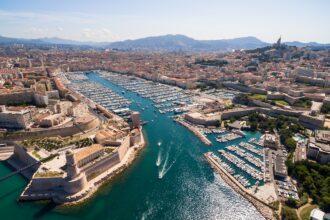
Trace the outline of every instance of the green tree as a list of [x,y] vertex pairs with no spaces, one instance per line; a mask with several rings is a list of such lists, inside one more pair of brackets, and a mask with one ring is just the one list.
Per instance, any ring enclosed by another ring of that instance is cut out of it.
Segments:
[[289,137],[290,138],[286,138],[284,142],[284,144],[290,152],[293,152],[295,150],[296,146],[296,142],[293,138]]
[[295,210],[296,209],[289,208],[291,207],[283,206],[282,209],[282,219],[285,220],[297,220],[298,218],[297,214]]
[[292,208],[297,208],[298,202],[297,200],[291,197],[290,196],[286,202],[285,202],[287,206],[291,207]]

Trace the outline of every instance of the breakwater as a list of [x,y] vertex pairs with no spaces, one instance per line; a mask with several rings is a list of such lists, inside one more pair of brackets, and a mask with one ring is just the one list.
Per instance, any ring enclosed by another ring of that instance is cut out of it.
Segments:
[[201,141],[207,145],[211,145],[213,143],[205,136],[196,128],[195,128],[187,123],[183,121],[179,120],[176,120],[178,123],[185,127],[196,135]]

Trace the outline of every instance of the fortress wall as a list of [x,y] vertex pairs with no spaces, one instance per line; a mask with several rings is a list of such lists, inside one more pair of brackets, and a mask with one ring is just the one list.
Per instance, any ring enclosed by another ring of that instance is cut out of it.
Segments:
[[299,117],[302,113],[303,112],[293,111],[281,109],[273,109],[272,108],[271,113],[278,115],[283,115],[288,116]]
[[0,94],[0,105],[16,104],[25,103],[34,103],[34,92],[31,90],[25,90],[21,91],[13,93]]
[[285,95],[284,97],[284,94],[280,93],[274,93],[276,94],[272,93],[268,93],[270,94],[267,94],[267,99],[272,100],[277,100],[284,99]]
[[81,173],[78,177],[72,180],[66,180],[64,183],[64,191],[70,194],[74,194],[77,193],[82,190],[87,186],[87,179],[85,173]]
[[118,149],[118,153],[119,155],[120,161],[123,159],[127,152],[131,144],[130,140],[130,136],[126,136],[122,143]]
[[31,193],[34,192],[47,191],[62,187],[64,185],[64,181],[63,177],[33,177],[30,182],[29,185],[28,191]]
[[255,105],[259,106],[260,107],[269,108],[274,107],[270,104],[259,100],[254,100],[251,102]]
[[223,112],[221,116],[221,120],[226,120],[231,118],[232,117],[242,117],[248,115],[257,111],[259,109],[257,108],[251,108],[247,109],[233,110],[232,110],[225,112]]
[[[38,162],[38,160],[34,158],[30,155],[28,154],[27,149],[24,148],[24,147],[17,145],[15,145],[14,148],[14,155],[15,159],[17,159],[22,163],[27,166],[34,163]],[[39,166],[40,165],[37,165],[33,167],[36,170]],[[30,168],[32,169],[32,167]]]
[[260,94],[267,95],[267,90],[259,88],[250,87],[250,91],[249,92],[257,94]]
[[249,92],[250,90],[250,88],[244,85],[236,83],[230,82],[223,82],[223,85],[228,88],[235,89],[242,92]]
[[254,112],[258,112],[272,116],[282,115],[294,117],[299,117],[303,114],[302,113],[301,111],[294,111],[276,108],[268,109],[270,108],[265,108],[255,107],[257,108],[252,108],[240,110],[232,110],[225,112],[223,112],[221,116],[221,120],[227,120],[231,118],[232,117],[242,117],[250,114]]
[[3,138],[8,141],[11,140],[22,140],[31,138],[36,137],[40,138],[44,137],[57,136],[63,136],[61,137],[71,136],[82,132],[82,130],[85,131],[90,130],[98,126],[99,125],[99,121],[97,118],[93,118],[93,119],[85,123],[68,127],[52,128],[39,131],[35,131],[19,132],[12,134],[10,136]]
[[85,172],[87,179],[91,179],[92,178],[94,174],[99,174],[109,169],[120,162],[120,160],[118,152],[116,152],[113,154],[108,156],[108,157],[96,162],[97,163],[95,163],[81,171]]
[[130,137],[130,142],[131,146],[135,145],[136,144],[141,143],[142,136],[141,138],[142,135],[140,131],[140,133],[133,135]]

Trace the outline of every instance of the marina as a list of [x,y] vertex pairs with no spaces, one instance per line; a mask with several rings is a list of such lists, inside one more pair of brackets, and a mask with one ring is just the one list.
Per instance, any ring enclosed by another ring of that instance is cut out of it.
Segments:
[[[153,101],[119,86],[112,82],[105,79],[96,73],[80,74],[77,84],[84,83],[95,83],[102,88],[101,92],[107,89],[130,102],[127,109],[141,112],[141,119],[149,122],[143,126],[148,145],[141,153],[136,162],[121,175],[116,178],[107,185],[87,203],[74,209],[61,208],[53,207],[47,203],[28,203],[20,204],[15,200],[21,191],[20,187],[24,186],[27,182],[19,175],[1,185],[0,195],[2,196],[2,216],[19,219],[23,216],[27,219],[33,219],[37,218],[53,220],[58,219],[69,219],[73,217],[81,219],[88,219],[95,217],[106,219],[118,219],[118,215],[122,219],[140,219],[148,217],[150,219],[212,219],[242,219],[248,215],[251,219],[264,219],[252,204],[241,195],[236,192],[219,177],[201,158],[205,152],[211,149],[215,152],[219,148],[223,149],[226,145],[211,140],[216,147],[208,147],[186,128],[176,123],[166,114],[161,114]],[[219,128],[206,131],[205,135],[215,135],[227,132]],[[4,164],[0,162],[0,174],[5,175],[11,171]],[[253,133],[247,133],[247,138],[254,137]],[[239,171],[229,164],[235,174]],[[170,193],[163,189],[171,189]],[[91,100],[96,97],[91,96]],[[194,198],[193,202],[190,198]]]
[[236,133],[232,132],[228,132],[230,133],[227,133],[223,135],[218,136],[218,138],[216,139],[218,142],[223,143],[231,141],[242,138],[244,136],[241,134]]
[[262,160],[247,152],[234,145],[232,145],[225,148],[232,152],[233,152],[241,157],[245,159],[249,162],[255,166],[259,168],[263,171],[264,169],[264,162]]
[[264,153],[263,149],[259,149],[252,145],[252,144],[245,142],[240,142],[239,145],[240,147],[249,151],[261,157],[263,157]]
[[227,160],[233,164],[238,168],[254,178],[255,179],[259,181],[262,181],[263,179],[263,173],[254,168],[249,165],[244,161],[238,157],[232,154],[227,152],[224,150],[219,150],[219,153]]
[[139,78],[111,72],[100,71],[99,73],[103,78],[116,84],[130,91],[135,93],[144,98],[150,99],[161,114],[168,113],[172,113],[177,114],[182,113],[187,111],[187,105],[192,104],[191,95],[180,88],[150,81],[143,79]]
[[76,91],[94,102],[113,112],[121,117],[128,118],[130,111],[128,107],[132,102],[124,98],[110,89],[106,88],[99,84],[92,82],[86,77],[85,73],[75,74],[66,74],[65,76],[71,83],[66,86],[74,91]]

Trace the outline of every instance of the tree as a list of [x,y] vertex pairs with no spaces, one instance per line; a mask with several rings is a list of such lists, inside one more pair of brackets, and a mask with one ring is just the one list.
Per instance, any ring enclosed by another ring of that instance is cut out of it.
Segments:
[[289,137],[291,138],[286,138],[284,142],[284,144],[290,152],[293,152],[295,150],[296,146],[296,142],[293,138]]
[[326,114],[330,113],[330,104],[323,104],[321,110],[322,113]]
[[330,196],[323,196],[325,197],[321,197],[320,206],[320,208],[326,212],[330,212]]
[[282,209],[282,219],[287,220],[297,220],[298,218],[297,214],[295,210],[289,207],[285,206],[283,206]]
[[286,202],[285,202],[287,206],[291,207],[292,208],[297,208],[298,202],[298,201],[291,197],[290,196]]
[[313,199],[313,202],[320,206],[323,211],[328,212],[330,211],[330,165],[326,164],[322,165],[314,162],[306,161],[300,161],[293,164],[289,170],[289,174],[297,180],[300,191],[305,192]]

